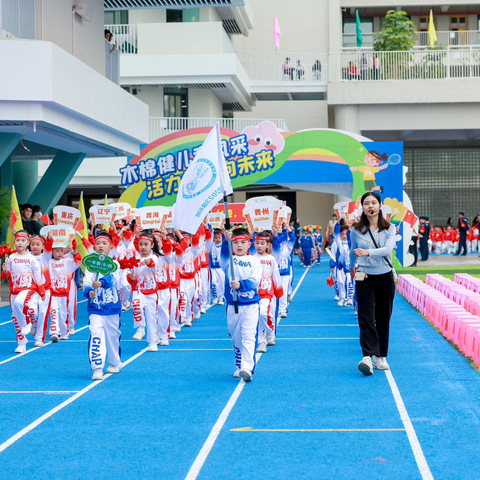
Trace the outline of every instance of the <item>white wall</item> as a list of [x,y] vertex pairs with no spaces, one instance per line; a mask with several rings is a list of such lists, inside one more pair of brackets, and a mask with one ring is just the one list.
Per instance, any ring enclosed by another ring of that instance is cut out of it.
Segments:
[[149,117],[164,117],[163,100],[163,87],[151,86],[142,86],[137,88],[137,93],[136,98],[149,106]]
[[129,24],[152,23],[166,23],[166,9],[138,9],[134,10],[129,10]]
[[44,40],[52,42],[76,57],[102,74],[105,74],[104,27],[104,10],[102,1],[94,0],[82,0],[91,10],[93,19],[89,22],[72,13],[72,5],[79,2],[72,0],[41,0],[37,2],[36,28],[38,40]]
[[222,118],[222,104],[212,91],[204,89],[189,89],[188,94],[188,105],[189,117],[212,118]]

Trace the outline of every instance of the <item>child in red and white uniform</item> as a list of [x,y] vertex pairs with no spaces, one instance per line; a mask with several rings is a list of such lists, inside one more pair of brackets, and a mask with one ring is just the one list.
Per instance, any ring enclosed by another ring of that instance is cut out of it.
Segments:
[[158,247],[162,246],[162,251],[157,259],[157,268],[155,273],[157,284],[157,317],[158,315],[157,332],[158,338],[162,346],[169,346],[170,320],[170,280],[169,276],[170,260],[170,255],[172,251],[172,244],[169,238],[166,238],[165,233],[155,232],[154,234]]
[[210,249],[210,263],[211,285],[211,290],[213,299],[212,303],[213,305],[217,304],[222,305],[224,304],[225,280],[225,275],[220,265],[221,251],[223,240],[223,236],[220,229],[215,229],[214,232],[213,243]]
[[38,294],[43,302],[45,299],[45,289],[42,280],[41,268],[38,262],[28,249],[30,241],[28,233],[24,230],[21,230],[16,233],[14,241],[16,252],[11,254],[4,263],[2,277],[9,281],[10,291],[10,302],[12,313],[12,318],[17,334],[17,347],[14,353],[22,353],[26,352],[26,345],[28,342],[26,336],[31,330],[31,320],[35,315],[35,308],[39,306],[34,297]]
[[170,319],[170,333],[169,338],[176,338],[176,333],[181,332],[180,319],[180,311],[179,307],[180,295],[180,270],[183,260],[183,253],[188,247],[187,241],[183,239],[181,243],[175,242],[176,238],[174,234],[169,234],[168,237],[172,240],[173,246],[173,250],[170,254],[169,270],[170,292],[170,303],[169,307]]
[[460,240],[460,233],[458,228],[453,231],[453,239],[454,251],[455,253],[458,249],[458,245]]
[[451,226],[449,225],[448,225],[444,233],[444,240],[447,254],[451,254],[455,253],[454,238],[455,240],[455,233]]
[[81,255],[74,250],[74,245],[70,245],[66,248],[58,247],[52,248],[52,257],[49,262],[49,269],[51,281],[52,294],[51,307],[50,340],[54,343],[60,340],[68,340],[68,330],[67,319],[72,296],[70,292],[73,278],[75,272],[80,265],[82,261]]
[[[123,226],[119,233],[119,240],[115,250],[115,258],[120,261],[123,260],[128,260],[136,257],[137,252],[135,248],[134,239],[134,234],[129,226]],[[131,287],[127,280],[127,268],[122,270],[123,281],[122,283],[123,287],[119,287],[119,294],[121,298],[122,306],[122,311],[126,311],[131,308],[132,294]]]
[[142,340],[145,334],[145,328],[147,332],[148,351],[153,352],[158,351],[157,340],[157,294],[158,290],[156,276],[157,265],[156,244],[152,234],[141,233],[138,239],[138,246],[139,254],[137,257],[140,261],[139,265],[135,267],[128,277],[128,281],[132,286],[132,302],[134,321],[134,326],[137,330],[133,337],[136,340]]
[[200,272],[200,287],[199,291],[200,303],[200,310],[202,314],[206,313],[206,309],[210,303],[210,276],[209,263],[210,265],[209,253],[212,243],[212,232],[208,226],[202,225],[199,230],[200,238],[199,250]]
[[262,279],[258,288],[258,293],[261,298],[259,305],[260,306],[258,336],[258,343],[257,352],[264,353],[267,351],[267,345],[275,345],[275,298],[281,298],[283,294],[282,283],[277,263],[273,255],[267,253],[267,249],[272,240],[271,236],[268,232],[264,231],[257,234],[254,240],[254,244],[256,252],[255,256],[259,258],[262,269]]
[[443,230],[440,226],[435,226],[430,236],[432,240],[435,252],[437,255],[441,255],[446,252],[445,238]]
[[199,235],[197,234],[192,237],[187,233],[183,233],[182,238],[187,242],[187,247],[184,252],[182,261],[182,265],[180,269],[180,293],[182,297],[180,303],[181,326],[191,326],[194,318],[194,306],[196,285],[196,281],[195,277],[196,273],[195,263],[198,255]]
[[32,253],[37,260],[40,266],[42,274],[42,279],[45,289],[45,300],[42,301],[38,296],[38,309],[36,318],[32,322],[32,334],[35,338],[35,347],[43,347],[47,330],[48,319],[50,315],[51,301],[51,282],[49,268],[49,263],[52,253],[53,238],[47,237],[46,240],[43,236],[35,235],[31,237],[30,245],[30,249]]
[[467,246],[467,253],[471,253],[473,249],[472,244],[473,246],[474,238],[474,230],[471,228],[470,228],[467,233],[467,241],[466,239]]
[[472,250],[472,251],[477,252],[478,252],[479,248],[480,235],[479,224],[478,223],[474,224],[473,223],[471,230],[473,230]]

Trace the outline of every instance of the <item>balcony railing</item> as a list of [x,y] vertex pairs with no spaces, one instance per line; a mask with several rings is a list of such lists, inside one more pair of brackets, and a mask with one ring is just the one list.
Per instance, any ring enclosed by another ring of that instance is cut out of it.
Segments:
[[167,135],[182,130],[203,127],[212,127],[219,121],[220,127],[240,132],[245,128],[252,125],[256,125],[266,120],[272,121],[276,125],[278,129],[285,131],[289,131],[288,127],[284,119],[261,119],[243,118],[239,119],[223,118],[192,118],[170,117],[150,117],[149,121],[150,133],[150,142]]
[[128,24],[121,25],[117,24],[118,25],[105,25],[105,29],[108,29],[113,35],[112,43],[116,46],[119,52],[123,54],[137,54],[138,50],[137,25],[135,24],[128,25]]
[[[437,31],[437,45],[441,44],[449,47],[468,46],[473,46],[480,45],[480,30],[474,30],[472,31]],[[429,45],[428,31],[417,31],[415,37],[414,36],[416,43],[413,48],[427,48]],[[357,47],[356,38],[356,33],[350,34],[343,34],[343,49],[354,49]],[[362,36],[362,49],[373,49],[374,37],[374,33],[364,33]]]
[[[237,54],[241,61],[251,80],[268,81],[281,81],[315,82],[326,83],[328,76],[328,53],[311,53],[297,52],[275,53],[249,52],[238,52]],[[286,58],[289,58],[289,64],[286,66]]]
[[417,79],[424,80],[454,78],[469,78],[480,77],[480,46],[442,50],[416,50],[396,52],[344,52],[337,54],[332,54],[330,58],[330,81],[334,82],[345,81],[409,80]]

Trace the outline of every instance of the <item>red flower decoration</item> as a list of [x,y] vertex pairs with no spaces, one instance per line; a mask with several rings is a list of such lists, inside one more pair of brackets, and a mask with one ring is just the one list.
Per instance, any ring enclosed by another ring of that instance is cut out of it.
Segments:
[[128,259],[124,259],[118,260],[121,269],[133,269],[133,268],[138,266],[140,262],[140,259],[132,258]]

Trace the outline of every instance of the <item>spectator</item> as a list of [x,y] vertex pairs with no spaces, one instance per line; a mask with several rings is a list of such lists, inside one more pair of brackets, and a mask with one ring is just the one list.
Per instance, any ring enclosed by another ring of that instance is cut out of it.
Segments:
[[462,256],[467,254],[467,234],[470,228],[468,220],[464,217],[464,212],[459,212],[459,218],[457,228],[459,229],[460,237],[458,248],[454,255],[460,255],[460,252],[463,250]]
[[322,67],[321,62],[318,60],[316,60],[312,67],[313,76],[315,80],[319,80],[321,79],[321,75]]
[[304,78],[305,68],[303,64],[302,64],[300,60],[297,60],[296,71],[297,79],[299,80]]
[[283,65],[283,71],[284,75],[288,75],[289,76],[291,80],[293,80],[293,76],[294,70],[293,66],[290,63],[290,59],[291,58],[287,57],[284,64]]
[[32,217],[30,223],[31,227],[33,231],[33,235],[39,235],[42,227],[42,225],[39,221],[42,216],[42,210],[40,206],[35,204],[32,208]]
[[429,254],[428,242],[430,235],[430,231],[429,216],[423,216],[419,217],[420,229],[419,231],[420,235],[420,247],[419,247],[421,255],[421,261],[427,261]]
[[32,215],[32,205],[28,203],[20,206],[20,210],[23,227],[23,228],[29,235],[33,235],[34,234],[30,220]]
[[368,61],[364,53],[362,56],[360,60],[360,78],[363,80],[367,80],[368,76]]
[[333,245],[333,238],[335,226],[338,222],[338,218],[336,214],[333,214],[331,220],[328,221],[325,237],[325,246],[329,245]]
[[373,62],[372,60],[373,66],[373,78],[374,80],[378,80],[379,78],[379,71],[380,61],[377,53],[374,53],[373,56]]
[[109,53],[111,54],[116,48],[116,46],[117,45],[113,44],[113,35],[110,30],[106,29],[104,31],[104,36],[106,41],[112,45],[112,48],[111,48]]
[[354,79],[358,79],[358,72],[356,64],[354,62],[350,61],[349,63],[348,72],[348,79],[350,80]]

